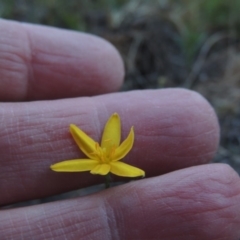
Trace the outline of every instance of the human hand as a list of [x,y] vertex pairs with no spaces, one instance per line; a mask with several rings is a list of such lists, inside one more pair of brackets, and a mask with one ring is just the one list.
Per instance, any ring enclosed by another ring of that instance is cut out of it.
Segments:
[[[206,101],[196,93],[181,89],[148,90],[106,94],[93,97],[77,97],[108,93],[118,89],[123,80],[123,65],[117,52],[106,42],[96,37],[71,31],[58,30],[53,28],[42,27],[0,20],[0,97],[2,101],[0,108],[0,170],[0,204],[4,205],[48,196],[88,186],[102,182],[102,176],[94,176],[89,173],[55,173],[50,170],[50,165],[63,160],[83,157],[68,131],[69,124],[73,123],[79,126],[97,141],[100,137],[102,129],[106,121],[113,112],[118,112],[122,121],[123,139],[133,124],[136,138],[133,149],[123,161],[145,170],[147,178],[105,190],[89,196],[22,208],[5,210],[0,211],[0,239],[117,239],[121,240],[136,239],[213,240],[217,239],[236,240],[240,238],[240,181],[238,175],[227,165],[219,164],[201,165],[209,162],[216,151],[219,139],[219,132],[217,120],[212,109]],[[23,102],[24,100],[46,100],[42,101]],[[49,100],[64,98],[60,100]]]

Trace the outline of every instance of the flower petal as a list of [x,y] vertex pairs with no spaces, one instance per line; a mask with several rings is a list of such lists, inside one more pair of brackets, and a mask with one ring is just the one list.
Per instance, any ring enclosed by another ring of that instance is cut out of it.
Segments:
[[128,136],[115,151],[113,158],[113,161],[117,161],[121,159],[126,156],[129,151],[130,151],[133,146],[134,140],[134,131],[132,126]]
[[111,162],[110,164],[111,168],[110,172],[116,175],[121,176],[128,177],[132,177],[145,176],[145,172],[142,170],[133,166],[127,164],[122,162]]
[[114,113],[109,119],[106,124],[104,129],[102,137],[101,146],[102,148],[106,148],[107,152],[114,146],[117,147],[119,146],[121,137],[121,124],[119,115],[116,113]]
[[99,164],[93,169],[92,169],[90,173],[92,174],[96,174],[105,175],[109,173],[110,169],[110,165],[108,164]]
[[77,159],[73,160],[68,160],[57,163],[50,166],[50,167],[53,171],[60,172],[78,172],[89,171],[96,167],[99,163],[99,162],[95,160],[83,159]]
[[70,131],[74,139],[78,146],[86,156],[87,156],[91,159],[97,160],[98,159],[95,153],[96,149],[96,142],[85,133],[79,128],[76,125],[72,124],[70,126]]

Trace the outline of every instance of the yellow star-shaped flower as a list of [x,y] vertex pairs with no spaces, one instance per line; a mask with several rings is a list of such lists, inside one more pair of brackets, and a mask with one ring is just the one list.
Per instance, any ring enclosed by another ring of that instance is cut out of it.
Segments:
[[89,159],[82,159],[68,160],[54,164],[50,167],[53,171],[60,172],[79,172],[90,171],[90,173],[95,174],[106,175],[110,172],[118,176],[131,177],[145,176],[145,172],[140,169],[119,161],[120,159],[124,158],[131,149],[133,145],[134,141],[134,131],[132,126],[126,139],[120,144],[121,136],[121,123],[119,115],[115,112],[109,119],[106,124],[104,130],[101,142],[101,146],[80,129],[76,125],[70,124],[70,131],[75,141],[79,147],[82,151]]

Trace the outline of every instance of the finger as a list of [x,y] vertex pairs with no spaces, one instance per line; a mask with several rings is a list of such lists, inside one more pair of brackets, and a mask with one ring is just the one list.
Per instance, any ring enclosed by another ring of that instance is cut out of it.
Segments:
[[68,97],[83,96],[105,93],[117,90],[120,86],[123,80],[124,73],[122,60],[116,50],[108,43],[102,39],[88,34],[29,24],[22,24],[12,21],[0,20],[0,30],[1,34],[0,43],[0,101],[11,101],[45,99],[52,99]]
[[199,95],[191,91],[176,89],[168,89],[164,90],[155,90],[110,94],[97,97],[63,100],[48,102],[37,102],[13,104],[8,103],[0,105],[1,124],[0,129],[0,150],[1,154],[0,163],[1,168],[0,175],[0,190],[1,194],[0,203],[2,204],[45,196],[88,186],[104,180],[101,176],[94,176],[89,173],[58,173],[50,171],[50,165],[67,159],[86,158],[76,145],[69,132],[69,126],[72,122],[78,126],[96,141],[100,141],[103,128],[107,120],[114,112],[118,113],[122,121],[122,141],[126,138],[132,125],[134,126],[135,140],[133,148],[124,159],[126,163],[145,170],[147,177],[161,174],[194,165],[206,163],[211,160],[217,148],[219,137],[219,129],[215,114],[207,102]]
[[240,236],[240,181],[238,176],[228,165],[218,164],[212,164],[182,170],[159,177],[134,182],[110,189],[87,197],[13,210],[2,211],[0,217],[0,232],[4,239],[14,239],[21,233],[22,239],[46,239],[50,238],[57,239],[136,239],[193,240],[219,240],[237,240]]

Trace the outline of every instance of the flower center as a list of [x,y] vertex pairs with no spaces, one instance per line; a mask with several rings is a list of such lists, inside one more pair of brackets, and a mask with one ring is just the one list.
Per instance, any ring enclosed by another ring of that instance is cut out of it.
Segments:
[[114,144],[110,149],[106,150],[108,149],[104,148],[100,147],[98,143],[95,144],[96,151],[95,153],[98,157],[100,162],[103,163],[108,163],[112,161],[115,153],[116,148]]

